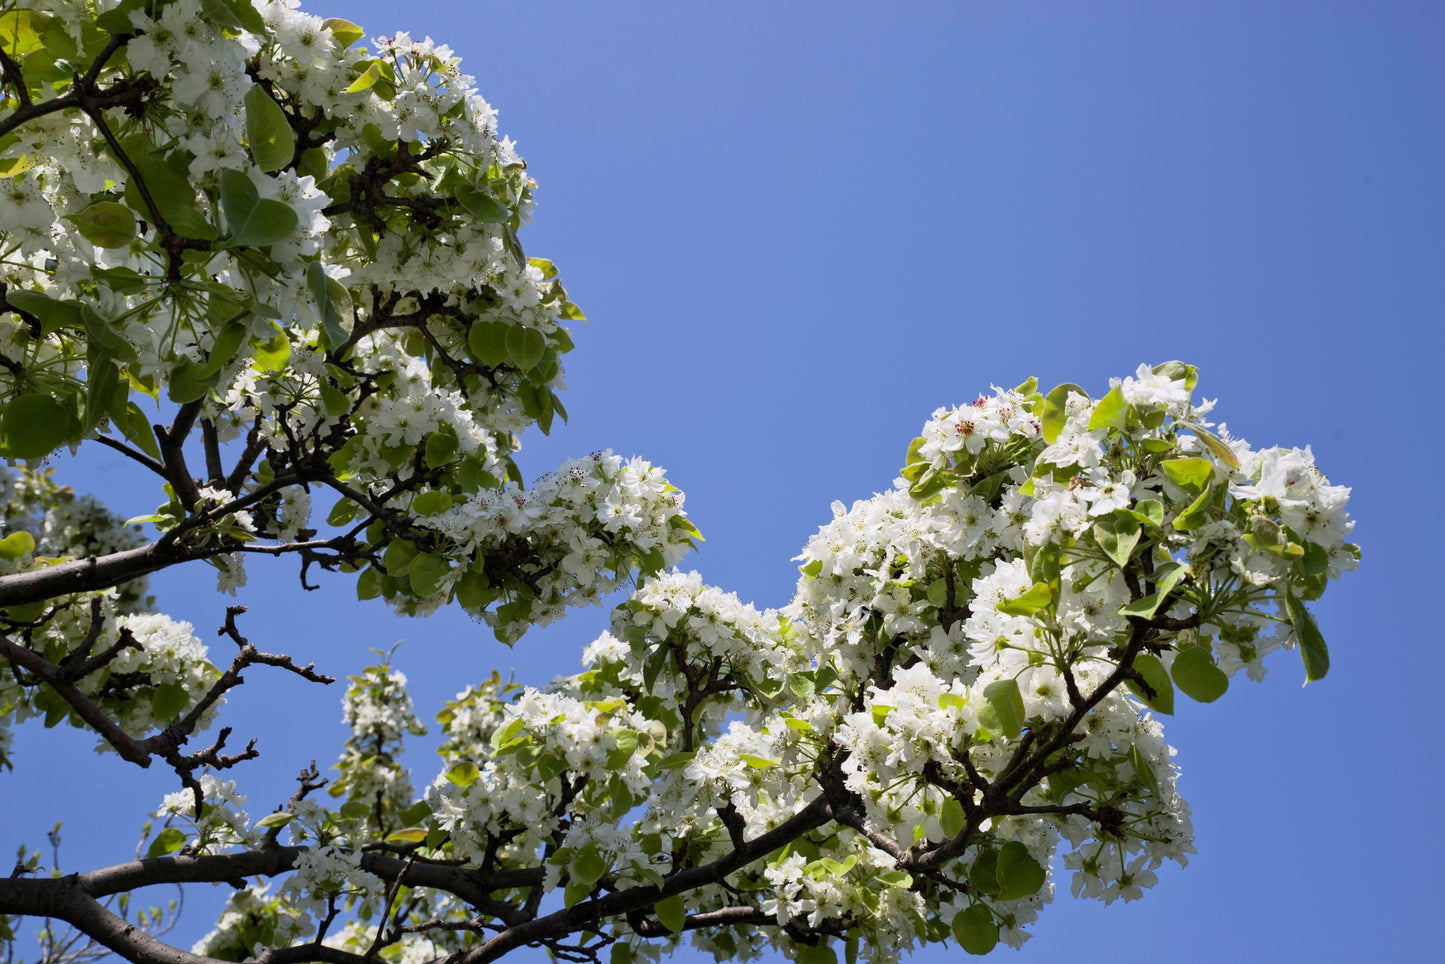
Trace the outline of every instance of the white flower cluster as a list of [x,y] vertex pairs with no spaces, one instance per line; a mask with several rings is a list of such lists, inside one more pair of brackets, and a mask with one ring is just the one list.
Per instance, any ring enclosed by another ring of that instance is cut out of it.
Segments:
[[[514,640],[530,625],[545,625],[560,617],[567,607],[596,602],[628,581],[635,566],[650,574],[676,563],[690,548],[697,531],[685,518],[683,493],[668,483],[662,471],[641,459],[626,460],[608,451],[568,462],[527,489],[513,485],[485,490],[421,521],[453,542],[452,557],[500,558],[515,553],[523,566],[525,585],[493,587],[481,600],[484,605],[503,595],[514,605],[483,614],[503,639]],[[436,602],[444,601],[469,572],[458,567],[437,581]]]
[[439,826],[450,832],[454,854],[476,860],[488,851],[489,839],[505,840],[507,853],[532,854],[570,819],[557,811],[559,801],[575,799],[574,806],[585,810],[623,792],[638,800],[646,797],[651,780],[643,768],[653,744],[652,721],[625,706],[623,700],[591,701],[560,693],[526,688],[508,708],[508,721],[492,734],[490,759],[472,761],[479,767],[472,781],[438,777],[425,796]]
[[261,832],[249,826],[249,817],[242,807],[248,798],[238,793],[234,781],[219,779],[208,773],[200,776],[198,781],[202,790],[203,801],[200,816],[195,815],[196,799],[191,789],[184,789],[166,796],[153,816],[164,820],[167,827],[177,823],[186,826],[187,852],[194,854],[216,853],[228,848],[253,846],[260,841]]

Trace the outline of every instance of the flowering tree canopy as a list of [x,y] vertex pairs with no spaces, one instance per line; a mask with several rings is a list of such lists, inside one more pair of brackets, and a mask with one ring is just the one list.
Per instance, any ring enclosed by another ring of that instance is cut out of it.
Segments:
[[[1130,900],[1193,850],[1190,820],[1159,720],[1181,698],[1214,702],[1240,671],[1258,680],[1272,650],[1297,649],[1308,681],[1327,674],[1328,651],[1307,605],[1357,562],[1343,487],[1329,485],[1307,449],[1255,449],[1208,419],[1213,403],[1194,399],[1196,369],[1179,361],[1147,366],[1098,390],[1028,383],[932,413],[889,491],[845,507],[804,546],[796,595],[785,609],[761,611],[675,567],[700,536],[659,468],[605,452],[569,462],[527,487],[513,459],[522,432],[566,417],[557,392],[576,308],[547,260],[524,255],[517,233],[531,213],[534,182],[450,50],[402,35],[365,42],[360,26],[308,16],[282,0],[0,0],[0,455],[8,459],[0,566],[0,766],[18,721],[86,726],[126,762],[173,768],[178,789],[160,804],[143,859],[60,878],[18,870],[0,883],[0,938],[13,939],[24,916],[61,920],[92,942],[140,962],[490,960],[529,944],[577,961],[651,959],[685,936],[721,958],[751,958],[772,946],[803,963],[892,959],[923,943],[955,942],[971,954],[1021,942],[1063,873],[1074,896]],[[257,557],[292,557],[305,580],[325,569],[409,615],[460,605],[507,643],[577,607],[629,590],[577,673],[538,688],[482,679],[441,709],[441,763],[420,789],[400,761],[406,735],[421,732],[401,675],[383,662],[351,680],[343,702],[352,733],[328,782],[309,769],[292,798],[253,818],[234,780],[256,749],[228,747],[229,727],[196,749],[246,667],[262,664],[321,683],[331,678],[250,643],[232,606],[223,622],[235,651],[214,660],[187,625],[154,611],[147,574],[203,561],[233,590]],[[157,480],[160,508],[128,523],[55,481],[46,457],[74,446],[108,446]],[[113,897],[182,882],[236,882],[216,928],[189,951],[169,946]]]

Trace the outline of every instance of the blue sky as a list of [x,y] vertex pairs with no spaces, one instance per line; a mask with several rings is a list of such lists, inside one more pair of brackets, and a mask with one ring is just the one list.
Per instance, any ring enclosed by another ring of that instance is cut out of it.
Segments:
[[[1438,418],[1445,280],[1445,9],[1431,3],[999,4],[378,3],[306,3],[307,11],[450,43],[540,181],[536,221],[522,236],[529,253],[551,258],[587,316],[568,362],[570,425],[523,450],[523,471],[537,476],[566,456],[608,447],[665,465],[709,542],[689,563],[711,582],[764,606],[786,603],[797,575],[792,558],[839,498],[847,503],[887,487],[929,412],[1031,376],[1100,390],[1141,363],[1180,358],[1200,366],[1200,394],[1221,399],[1214,415],[1257,446],[1310,444],[1332,482],[1351,486],[1364,562],[1316,607],[1334,662],[1329,678],[1302,690],[1299,661],[1283,653],[1263,685],[1236,684],[1218,704],[1185,706],[1165,725],[1193,808],[1199,854],[1135,904],[1105,907],[1068,898],[1066,879],[1023,952],[996,951],[1003,960],[1115,960],[1124,949],[1181,961],[1423,959],[1439,951],[1426,923],[1441,895],[1435,801],[1443,790],[1434,689],[1441,631],[1429,611],[1442,525],[1432,482],[1443,468],[1439,451],[1418,433]],[[257,644],[344,676],[395,642],[423,717],[495,664],[535,683],[568,669],[606,621],[595,609],[507,650],[456,612],[410,622],[355,599],[342,578],[302,595],[291,568],[253,565],[243,626]],[[129,857],[141,819],[174,779],[93,755],[77,733],[22,732],[0,804],[0,847],[40,842],[51,821],[65,818],[68,869]],[[341,745],[339,693],[255,671],[229,705],[238,738],[259,734],[263,758],[243,770],[256,815],[289,797],[291,777],[314,755],[324,767]],[[206,569],[156,580],[160,605],[210,638],[225,609]],[[73,467],[76,487],[107,494],[130,516],[161,502],[104,454]],[[205,931],[199,891],[185,932]]]

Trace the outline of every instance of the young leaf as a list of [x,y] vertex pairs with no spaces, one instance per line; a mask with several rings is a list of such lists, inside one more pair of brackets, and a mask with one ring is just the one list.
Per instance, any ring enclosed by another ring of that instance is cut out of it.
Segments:
[[680,934],[684,930],[686,917],[685,905],[682,896],[675,895],[659,901],[653,906],[659,922],[672,933]]
[[1023,843],[1015,840],[1005,844],[999,851],[995,873],[999,888],[998,900],[1016,900],[1036,893],[1044,884],[1046,875],[1043,866],[1036,861]]
[[1188,457],[1163,461],[1160,466],[1169,479],[1189,492],[1196,495],[1204,491],[1214,477],[1214,464],[1207,459],[1199,457]]
[[998,942],[998,926],[991,911],[981,902],[959,911],[954,917],[951,923],[951,929],[956,940],[966,952],[972,955],[986,955],[994,949]]
[[262,198],[249,177],[240,170],[228,169],[221,172],[220,183],[222,208],[231,231],[233,243],[251,246],[266,246],[289,237],[299,224],[299,218],[293,208],[283,202]]
[[1154,693],[1153,697],[1147,696],[1145,690],[1137,681],[1129,680],[1125,683],[1130,691],[1150,708],[1160,713],[1172,716],[1174,709],[1174,688],[1167,671],[1158,657],[1148,653],[1141,653],[1134,658],[1133,667],[1143,678]]
[[100,248],[123,248],[137,237],[135,216],[126,205],[112,201],[102,201],[91,204],[76,214],[67,216],[66,220],[71,221],[83,237]]
[[1070,392],[1087,396],[1087,392],[1079,386],[1071,383],[1063,383],[1051,390],[1043,399],[1041,421],[1044,441],[1051,444],[1056,441],[1067,419],[1066,403]]
[[0,456],[17,459],[36,459],[48,455],[66,441],[70,431],[71,413],[67,407],[48,394],[32,393],[19,396],[6,405],[0,419]]
[[169,855],[179,850],[185,843],[187,836],[181,829],[173,827],[165,827],[152,842],[147,851],[147,858],[155,858]]
[[1119,385],[1115,385],[1096,405],[1087,427],[1090,431],[1110,427],[1123,428],[1123,416],[1127,408],[1127,403]]
[[250,149],[258,167],[268,173],[280,170],[291,163],[295,150],[295,135],[284,111],[260,84],[253,84],[244,96],[245,126]]
[[1189,646],[1179,652],[1174,659],[1172,673],[1174,682],[1185,694],[1202,703],[1214,702],[1228,690],[1229,679],[1216,665],[1209,651],[1201,646]]
[[479,779],[480,771],[474,763],[465,761],[455,765],[446,771],[445,778],[454,785],[464,788],[469,787]]
[[1329,668],[1329,659],[1326,645],[1314,619],[1301,600],[1295,597],[1292,590],[1286,590],[1286,607],[1288,616],[1296,638],[1299,642],[1302,659],[1306,670],[1306,683],[1324,678]]
[[1116,510],[1098,520],[1094,525],[1092,531],[1098,545],[1112,561],[1122,569],[1126,567],[1133,550],[1139,541],[1141,532],[1140,522],[1125,510]]
[[1026,709],[1016,680],[1009,679],[994,682],[985,687],[984,694],[987,705],[980,714],[980,721],[986,726],[1012,738],[1017,737],[1021,731],[1025,717]]
[[1039,582],[1019,596],[1002,600],[998,605],[998,611],[1007,615],[1030,616],[1047,607],[1053,601],[1053,593],[1048,583]]

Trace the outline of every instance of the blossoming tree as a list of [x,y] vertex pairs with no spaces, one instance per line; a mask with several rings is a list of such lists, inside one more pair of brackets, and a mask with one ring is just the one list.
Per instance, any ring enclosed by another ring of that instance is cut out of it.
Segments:
[[[660,469],[604,452],[567,463],[527,488],[513,460],[522,432],[566,417],[556,390],[576,308],[547,260],[525,257],[517,233],[531,211],[533,181],[449,50],[402,35],[365,43],[359,26],[307,16],[285,0],[3,0],[0,4],[0,454],[9,460],[0,561],[0,765],[17,721],[85,726],[125,761],[176,772],[142,859],[66,877],[43,877],[23,862],[0,886],[0,938],[12,939],[26,916],[63,921],[87,939],[140,962],[490,960],[530,944],[572,961],[651,959],[684,936],[721,957],[749,958],[772,946],[801,962],[892,960],[916,945],[953,941],[974,954],[1019,941],[1054,892],[1057,865],[1075,896],[1131,899],[1192,850],[1190,822],[1159,721],[1181,697],[1209,703],[1280,647],[1299,651],[1308,681],[1326,675],[1328,651],[1306,605],[1357,561],[1343,487],[1329,485],[1306,450],[1256,449],[1209,421],[1189,364],[1146,366],[1098,391],[1026,384],[932,413],[889,491],[835,512],[803,550],[796,597],[783,611],[760,611],[674,567],[699,537]],[[313,768],[269,814],[248,815],[233,779],[257,750],[202,736],[249,665],[330,680],[248,641],[236,606],[223,616],[230,652],[212,659],[187,625],[151,610],[144,577],[167,567],[206,562],[233,588],[258,556],[348,575],[358,594],[419,616],[455,604],[486,622],[503,642],[624,587],[631,591],[576,673],[538,689],[482,679],[446,704],[437,774],[418,790],[400,761],[404,736],[419,729],[401,675],[382,664],[351,680],[344,707],[352,732],[329,783]],[[128,524],[56,482],[45,458],[78,445],[110,447],[157,481],[163,504]],[[236,890],[214,930],[189,951],[169,946],[112,897],[184,882],[235,882]]]

